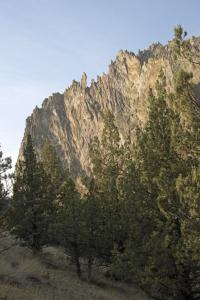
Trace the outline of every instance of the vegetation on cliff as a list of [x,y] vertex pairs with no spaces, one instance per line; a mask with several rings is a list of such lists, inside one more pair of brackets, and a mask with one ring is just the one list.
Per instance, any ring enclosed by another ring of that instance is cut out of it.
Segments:
[[[87,280],[92,281],[94,267],[107,266],[107,275],[119,281],[139,285],[152,299],[165,300],[195,300],[200,299],[200,196],[199,188],[200,180],[200,108],[193,81],[193,74],[179,68],[174,72],[173,82],[174,90],[169,89],[164,69],[160,68],[154,89],[148,89],[148,120],[144,125],[136,128],[136,138],[132,139],[131,134],[122,141],[113,113],[109,110],[103,115],[104,124],[101,137],[95,137],[90,144],[89,149],[92,172],[82,175],[82,183],[85,187],[85,192],[81,193],[73,180],[72,174],[61,162],[55,151],[51,140],[44,142],[40,156],[36,156],[31,135],[27,135],[24,149],[16,170],[12,200],[5,219],[10,230],[20,241],[35,252],[39,252],[43,246],[61,246],[76,267],[77,276],[82,277],[87,268]],[[172,44],[173,55],[189,60],[192,64],[198,65],[190,40],[184,41],[185,35],[182,27],[178,26],[175,30],[175,37]],[[10,166],[10,160],[0,162],[0,169],[4,174]],[[6,192],[5,187],[0,181],[0,201]]]

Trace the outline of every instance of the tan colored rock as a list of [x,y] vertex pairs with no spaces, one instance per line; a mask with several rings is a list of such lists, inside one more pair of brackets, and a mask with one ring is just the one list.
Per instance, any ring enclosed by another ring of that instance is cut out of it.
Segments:
[[84,72],[81,79],[81,86],[82,90],[85,90],[87,86],[87,76],[85,72]]
[[[93,80],[90,87],[87,87],[87,76],[84,72],[80,83],[74,81],[70,87],[65,90],[64,94],[57,93],[44,100],[41,109],[36,108],[27,120],[25,134],[31,133],[35,147],[39,156],[44,140],[48,138],[57,151],[59,157],[64,165],[68,166],[74,177],[81,175],[85,170],[88,174],[91,169],[91,165],[89,157],[89,145],[94,136],[101,136],[103,125],[103,115],[108,109],[112,111],[116,119],[116,123],[119,128],[120,135],[123,141],[129,135],[133,141],[135,138],[135,130],[137,126],[144,126],[148,119],[148,99],[147,99],[149,87],[154,88],[161,68],[162,68],[166,76],[169,91],[173,88],[173,75],[178,65],[194,73],[194,79],[196,83],[200,83],[200,69],[193,66],[189,63],[184,61],[174,61],[170,51],[169,45],[164,47],[160,44],[155,44],[145,51],[140,51],[138,55],[124,51],[120,51],[117,55],[116,60],[110,64],[108,73],[98,77],[96,82]],[[21,147],[20,154],[24,143],[24,138]]]

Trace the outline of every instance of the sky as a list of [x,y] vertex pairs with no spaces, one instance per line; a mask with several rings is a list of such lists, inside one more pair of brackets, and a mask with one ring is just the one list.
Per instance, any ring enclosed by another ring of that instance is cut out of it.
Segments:
[[0,143],[5,156],[11,156],[15,165],[25,126],[25,121],[36,105],[41,106],[43,99],[55,92],[62,92],[69,86],[73,79],[79,81],[83,72],[87,73],[89,81],[107,71],[110,61],[115,59],[116,53],[121,49],[132,51],[136,53],[140,49],[147,48],[151,43],[159,41],[164,44],[173,37],[173,28],[180,23],[187,31],[189,35],[200,35],[200,0],[86,0],[0,0]]

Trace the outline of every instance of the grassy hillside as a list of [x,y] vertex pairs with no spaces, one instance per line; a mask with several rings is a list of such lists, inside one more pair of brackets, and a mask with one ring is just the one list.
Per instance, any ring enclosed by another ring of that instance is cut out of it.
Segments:
[[[102,271],[96,271],[94,283],[89,283],[85,279],[79,280],[76,275],[72,265],[63,252],[62,249],[48,248],[44,249],[42,254],[38,255],[34,255],[27,248],[21,247],[15,243],[15,241],[9,235],[4,233],[0,239],[0,300],[47,300],[76,300],[129,300],[148,300],[149,298],[141,291],[135,287],[110,280],[104,276]],[[1,252],[1,250],[6,248],[10,248],[5,251]]]

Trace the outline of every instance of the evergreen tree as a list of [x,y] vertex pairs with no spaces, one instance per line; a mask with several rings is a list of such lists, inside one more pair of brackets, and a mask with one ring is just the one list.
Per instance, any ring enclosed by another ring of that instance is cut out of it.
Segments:
[[62,184],[63,182],[64,175],[64,171],[62,167],[61,163],[55,151],[55,150],[48,140],[46,140],[43,145],[41,152],[41,161],[44,169],[49,178],[54,186],[55,192],[57,192]]
[[101,264],[107,259],[107,248],[105,236],[105,228],[103,212],[101,204],[101,198],[96,185],[94,178],[90,178],[86,177],[83,182],[87,188],[87,192],[82,199],[83,203],[83,209],[84,231],[84,258],[87,262],[88,272],[88,280],[91,280],[92,276],[92,268],[94,263]]
[[153,231],[148,233],[149,237],[146,241],[146,248],[142,247],[143,253],[145,260],[142,284],[146,289],[151,290],[154,286],[156,289],[156,297],[159,299],[197,299],[197,291],[199,276],[199,265],[197,262],[199,258],[198,250],[199,244],[198,238],[199,232],[198,226],[199,206],[199,200],[198,191],[199,179],[198,175],[199,161],[198,155],[199,151],[199,122],[198,103],[194,95],[191,82],[192,75],[180,70],[175,79],[175,92],[172,94],[167,94],[165,87],[165,79],[162,71],[157,86],[157,93],[156,97],[151,91],[149,98],[150,102],[149,121],[144,131],[138,137],[138,142],[137,165],[139,166],[141,179],[149,194],[153,209],[152,227]]
[[175,54],[175,57],[180,57],[185,59],[189,61],[193,64],[198,66],[199,64],[200,66],[200,50],[199,45],[191,42],[191,39],[186,39],[187,35],[187,33],[183,28],[181,25],[177,25],[174,29],[174,38],[172,42],[173,53]]
[[106,247],[102,251],[102,255],[109,260],[111,256],[111,252],[115,243],[119,248],[123,243],[123,231],[121,228],[121,206],[118,191],[118,184],[123,162],[122,158],[123,148],[121,145],[119,134],[114,118],[111,112],[108,112],[104,117],[104,127],[101,140],[95,138],[90,148],[90,153],[93,167],[93,171],[96,188],[96,194],[99,199],[101,207],[101,214],[102,218],[101,223],[105,225],[101,227],[102,233],[102,244]]
[[49,228],[49,236],[51,240],[51,244],[55,244],[59,243],[57,232],[56,227],[57,229],[57,212],[59,208],[58,206],[58,202],[59,194],[61,191],[65,178],[65,173],[63,169],[60,161],[55,151],[55,150],[48,140],[46,140],[43,145],[41,152],[40,161],[48,178],[48,184],[50,185],[49,187],[51,191],[51,198],[53,199],[53,203],[54,209],[52,213],[52,220],[51,225]]
[[77,275],[80,277],[82,272],[81,271],[81,265],[80,258],[83,257],[84,245],[84,225],[82,209],[82,201],[73,181],[68,174],[65,178],[64,182],[57,197],[58,201],[57,220],[57,228],[56,230],[59,242],[64,247],[66,252],[72,259],[72,261],[76,266]]
[[9,171],[12,167],[11,162],[12,164],[11,158],[9,157],[4,158],[3,156],[3,152],[1,150],[0,153],[0,202],[3,198],[4,200],[8,195],[10,191],[10,187],[9,182],[8,182],[12,175],[9,172]]
[[181,155],[183,159],[186,172],[180,174],[176,180],[176,186],[179,199],[179,208],[178,213],[181,226],[181,238],[178,244],[176,255],[178,268],[183,275],[184,273],[184,283],[183,285],[190,296],[190,299],[198,299],[199,292],[198,283],[200,279],[199,275],[200,271],[200,267],[199,260],[200,260],[199,249],[200,244],[199,239],[200,232],[199,221],[200,210],[199,209],[199,179],[200,181],[199,172],[199,154],[200,144],[199,140],[200,134],[199,124],[200,120],[198,99],[195,97],[192,81],[192,75],[182,70],[180,70],[176,77],[176,92],[173,99],[180,112],[182,119],[182,131],[177,127],[176,134],[175,145],[177,150]]
[[143,284],[148,289],[155,287],[160,295],[160,299],[168,299],[171,297],[177,299],[187,299],[188,295],[183,284],[185,279],[182,273],[177,270],[176,251],[181,235],[179,212],[179,199],[176,187],[176,180],[180,173],[185,174],[186,169],[180,154],[175,151],[174,140],[175,129],[180,123],[180,116],[169,107],[171,99],[166,92],[166,83],[164,74],[161,70],[157,85],[157,96],[153,95],[151,91],[149,97],[150,104],[149,121],[145,129],[138,138],[138,150],[137,162],[139,166],[141,174],[141,179],[147,190],[153,203],[154,213],[154,217],[152,221],[154,224],[152,232],[150,232],[145,252],[146,259],[145,264]]
[[113,251],[112,264],[112,271],[115,278],[128,281],[136,282],[141,285],[145,262],[148,256],[147,254],[148,248],[146,251],[148,239],[155,225],[154,216],[155,212],[149,195],[141,182],[139,171],[135,164],[130,157],[124,170],[123,175],[120,179],[120,188],[121,210],[121,224],[124,234],[124,239],[123,248],[119,249],[115,247]]
[[190,295],[190,299],[200,299],[200,292],[199,288],[200,276],[200,254],[199,250],[200,246],[200,196],[199,188],[200,182],[200,166],[196,167],[194,165],[191,170],[187,176],[180,175],[177,181],[177,188],[180,199],[181,211],[181,238],[178,245],[176,253],[177,259],[177,263],[179,271],[185,275],[184,285],[186,292]]
[[33,146],[32,140],[30,135],[28,135],[23,152],[22,160],[20,160],[16,168],[16,175],[13,190],[13,196],[12,207],[10,213],[10,222],[11,232],[22,241],[22,243],[30,248],[35,252],[41,249],[43,245],[47,244],[49,240],[49,236],[48,232],[52,219],[53,203],[51,186],[42,165],[37,161]]
[[11,190],[11,183],[12,175],[10,172],[11,166],[11,158],[9,157],[4,158],[3,156],[3,152],[1,150],[0,152],[0,225],[2,225],[5,220],[4,221],[3,208],[4,204],[5,206],[5,201],[7,197],[8,197]]
[[157,198],[157,204],[160,209],[168,220],[169,216],[176,218],[177,205],[177,199],[175,185],[176,179],[180,172],[183,172],[183,167],[181,158],[175,150],[173,142],[173,135],[175,132],[174,128],[177,128],[180,124],[180,116],[170,108],[167,102],[171,100],[168,96],[166,90],[166,80],[163,71],[161,71],[157,84],[157,96],[154,95],[150,89],[149,99],[150,105],[149,120],[144,132],[141,132],[138,136],[138,149],[139,149],[137,158],[141,173],[143,183],[147,186],[148,190],[152,195],[153,197]]

